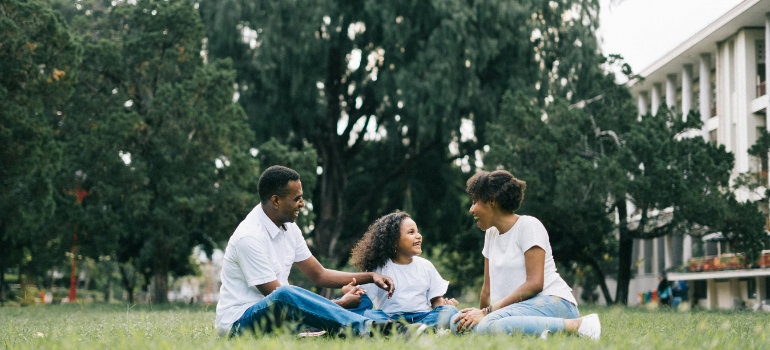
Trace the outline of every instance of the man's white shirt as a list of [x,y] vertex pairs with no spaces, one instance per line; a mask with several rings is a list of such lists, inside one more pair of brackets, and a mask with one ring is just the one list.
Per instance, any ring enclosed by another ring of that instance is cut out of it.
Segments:
[[275,225],[264,212],[260,204],[255,207],[239,225],[231,237],[225,250],[221,275],[220,299],[217,305],[215,327],[220,336],[225,335],[231,328],[232,324],[240,318],[246,310],[265,297],[255,286],[277,280],[283,286],[289,285],[288,279],[292,264],[309,259],[312,255],[298,226],[294,223],[284,223],[285,230]]

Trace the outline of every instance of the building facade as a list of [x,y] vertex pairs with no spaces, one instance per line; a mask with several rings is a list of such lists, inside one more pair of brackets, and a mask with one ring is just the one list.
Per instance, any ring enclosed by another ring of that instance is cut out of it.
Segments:
[[[770,75],[766,68],[766,48],[770,46],[770,0],[746,0],[667,54],[639,74],[645,79],[629,82],[628,86],[638,103],[639,119],[649,112],[654,115],[664,108],[673,108],[685,118],[698,116],[693,111],[697,111],[704,124],[700,134],[706,141],[721,144],[736,156],[732,179],[741,174],[752,173],[761,187],[757,190],[740,189],[736,194],[740,201],[761,199],[767,186],[767,158],[752,157],[747,152],[762,132],[770,127],[770,111],[766,83]],[[770,298],[770,250],[765,250],[758,266],[748,267],[733,252],[729,244],[717,233],[698,238],[688,236],[665,236],[660,238],[635,241],[632,260],[636,262],[633,268],[635,275],[630,284],[629,306],[639,304],[638,294],[657,288],[659,275],[666,271],[670,281],[686,280],[690,287],[690,300],[696,305],[711,309],[728,309],[751,306]],[[760,204],[763,211],[768,212],[767,204]],[[614,292],[614,281],[608,281],[609,286]],[[770,244],[766,243],[764,249],[770,249]]]

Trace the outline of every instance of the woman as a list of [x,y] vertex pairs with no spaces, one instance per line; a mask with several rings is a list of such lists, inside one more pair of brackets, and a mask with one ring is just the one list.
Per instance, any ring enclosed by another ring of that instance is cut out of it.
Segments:
[[541,222],[534,217],[515,214],[523,199],[526,182],[517,179],[507,171],[500,170],[492,172],[479,172],[467,181],[467,191],[473,202],[470,211],[477,220],[477,226],[486,232],[483,253],[485,260],[484,281],[480,297],[480,308],[463,309],[454,319],[452,331],[463,332],[471,330],[482,333],[511,333],[516,332],[546,336],[550,332],[568,332],[598,340],[601,333],[599,318],[594,314],[578,319],[577,303],[569,287],[557,273],[547,232]]

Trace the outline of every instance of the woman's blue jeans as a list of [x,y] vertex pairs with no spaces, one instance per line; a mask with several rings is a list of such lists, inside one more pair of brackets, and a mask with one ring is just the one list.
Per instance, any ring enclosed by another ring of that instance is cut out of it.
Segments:
[[242,317],[232,325],[231,336],[239,335],[245,329],[253,330],[255,327],[267,333],[277,327],[281,327],[284,321],[292,321],[305,324],[335,334],[346,328],[350,329],[354,334],[361,335],[369,334],[372,320],[363,316],[347,310],[329,300],[307,290],[293,286],[281,286],[264,298],[245,311]]
[[[482,319],[480,323],[474,327],[472,331],[483,334],[503,333],[508,334],[514,333],[539,334],[546,330],[556,333],[565,330],[564,319],[574,319],[579,317],[579,312],[577,306],[558,296],[539,295],[532,298],[494,311]],[[459,316],[452,321],[452,331],[456,332]]]

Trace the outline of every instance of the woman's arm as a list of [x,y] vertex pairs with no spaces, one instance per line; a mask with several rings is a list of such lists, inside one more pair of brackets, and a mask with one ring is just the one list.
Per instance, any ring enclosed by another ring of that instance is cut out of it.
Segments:
[[484,260],[485,265],[484,268],[484,279],[482,287],[480,294],[480,304],[479,308],[482,309],[490,305],[490,288],[489,265],[489,261],[486,257]]
[[540,246],[534,246],[524,253],[526,272],[526,281],[513,292],[506,297],[491,306],[491,311],[497,310],[506,306],[526,300],[531,298],[542,292],[544,285],[544,273],[545,251]]

